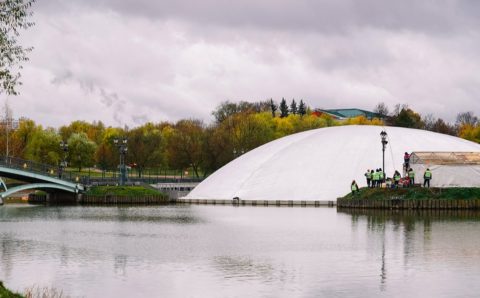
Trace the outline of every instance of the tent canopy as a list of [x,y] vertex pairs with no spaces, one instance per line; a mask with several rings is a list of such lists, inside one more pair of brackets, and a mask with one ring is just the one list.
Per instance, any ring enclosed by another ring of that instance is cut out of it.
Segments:
[[480,165],[480,152],[412,152],[410,159],[410,164],[415,164],[438,165]]

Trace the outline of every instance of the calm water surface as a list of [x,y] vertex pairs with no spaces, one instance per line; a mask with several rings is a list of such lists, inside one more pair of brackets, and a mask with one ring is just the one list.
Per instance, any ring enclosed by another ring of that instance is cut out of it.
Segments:
[[0,277],[10,288],[20,291],[32,285],[55,287],[71,297],[343,297],[370,297],[374,296],[395,297],[478,297],[480,293],[480,214],[472,212],[397,213],[389,211],[375,212],[338,212],[333,208],[281,208],[213,206],[107,207],[56,207],[8,205],[0,207]]

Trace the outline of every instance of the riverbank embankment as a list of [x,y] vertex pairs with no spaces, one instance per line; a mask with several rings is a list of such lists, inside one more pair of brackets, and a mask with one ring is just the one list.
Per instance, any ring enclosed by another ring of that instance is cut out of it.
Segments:
[[167,204],[173,201],[166,195],[154,189],[143,186],[95,186],[88,189],[86,193],[73,195],[69,195],[66,199],[55,199],[54,196],[43,193],[39,193],[30,195],[28,202],[35,204],[63,204],[67,203],[71,204],[92,205],[122,205],[126,204],[131,205],[146,205]]
[[377,188],[363,188],[358,192],[354,194],[349,194],[344,197],[337,199],[337,208],[361,208],[384,209],[480,209],[480,188],[429,188],[414,187],[410,188],[399,188],[395,189]]

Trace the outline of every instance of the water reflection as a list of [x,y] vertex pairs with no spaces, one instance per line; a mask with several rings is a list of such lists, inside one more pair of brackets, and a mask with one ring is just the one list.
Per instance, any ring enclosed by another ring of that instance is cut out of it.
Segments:
[[[380,260],[380,290],[384,292],[387,288],[389,262],[399,260],[391,255],[398,252],[398,243],[402,248],[401,255],[402,267],[411,270],[418,267],[433,258],[451,263],[453,257],[474,258],[469,261],[480,262],[479,239],[474,236],[478,227],[480,220],[480,212],[475,210],[388,210],[366,209],[340,209],[338,213],[350,215],[352,229],[361,230],[360,225],[365,225],[368,241],[381,241]],[[465,247],[476,248],[470,251]],[[453,255],[447,254],[454,251]]]
[[267,208],[220,206],[191,206],[121,207],[43,207],[3,206],[0,210],[0,280],[4,280],[14,289],[21,290],[30,285],[53,286],[74,297],[157,297],[159,289],[164,297],[225,297],[252,296],[275,297],[414,296],[437,297],[458,295],[471,296],[480,291],[480,240],[477,234],[480,227],[479,213],[471,211],[436,211],[346,210],[338,211],[332,208]]

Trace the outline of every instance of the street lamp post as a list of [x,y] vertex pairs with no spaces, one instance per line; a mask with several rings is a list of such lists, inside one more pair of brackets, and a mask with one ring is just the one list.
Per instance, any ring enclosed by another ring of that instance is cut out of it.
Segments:
[[381,138],[382,148],[382,169],[385,174],[385,150],[387,143],[388,145],[387,137],[387,133],[384,131],[383,130],[380,134]]
[[114,139],[114,143],[117,148],[118,148],[120,155],[120,163],[119,167],[120,169],[119,182],[121,186],[125,185],[126,179],[126,171],[125,158],[127,151],[128,153],[127,143],[127,139],[128,138],[124,137],[122,139],[116,138]]
[[60,143],[60,148],[62,149],[63,153],[62,160],[59,167],[59,171],[58,175],[60,179],[62,179],[64,170],[67,166],[66,158],[67,156],[68,149],[68,145],[66,142],[62,141]]

